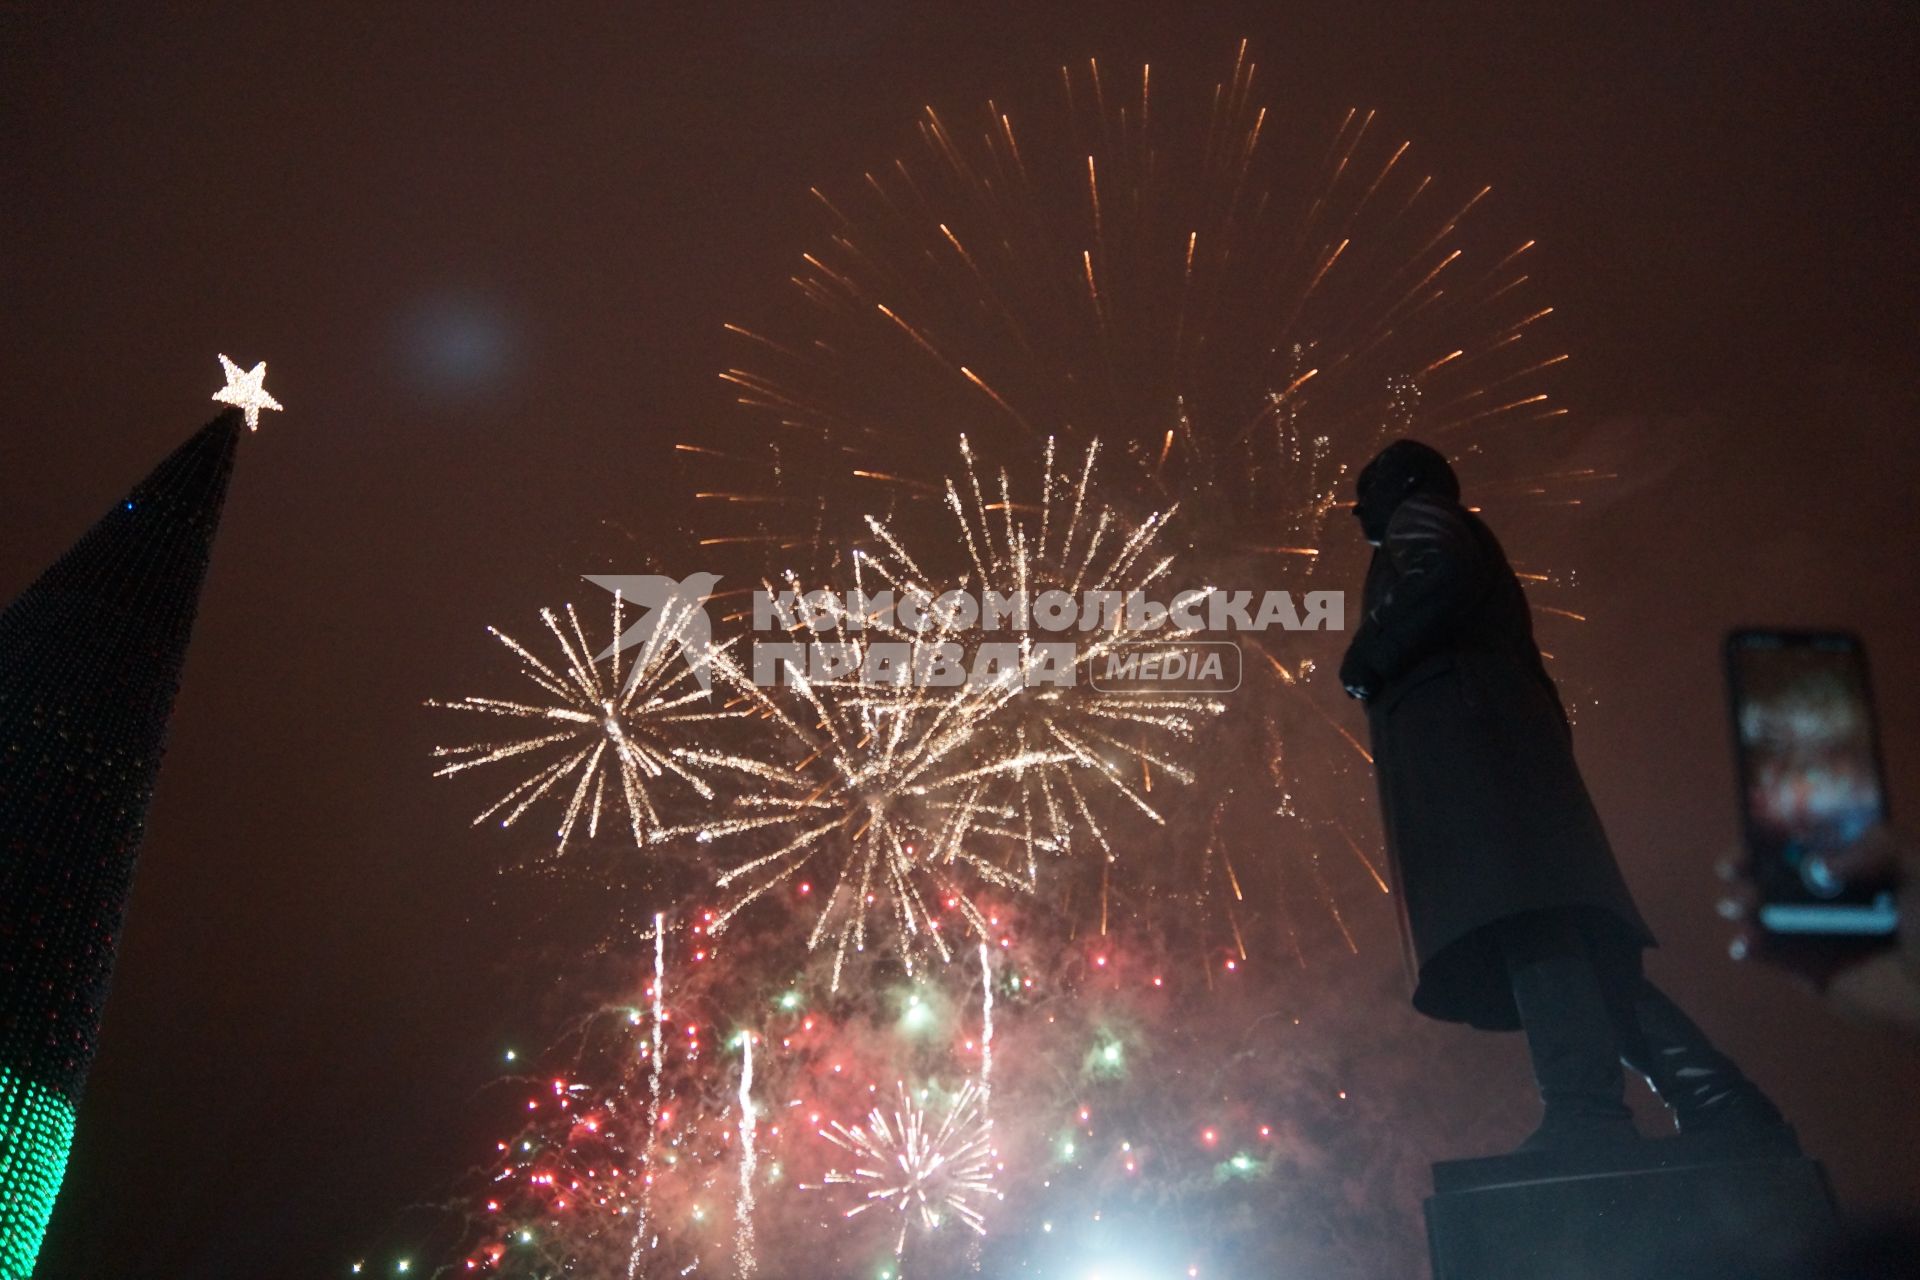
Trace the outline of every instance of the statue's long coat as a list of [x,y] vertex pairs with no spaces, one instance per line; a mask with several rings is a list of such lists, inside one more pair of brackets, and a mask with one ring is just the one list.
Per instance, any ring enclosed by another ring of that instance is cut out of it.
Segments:
[[1533,638],[1530,611],[1522,588],[1491,530],[1453,500],[1417,493],[1397,507],[1370,567],[1353,652],[1379,679],[1367,707],[1388,851],[1414,975],[1414,1005],[1429,1016],[1489,1028],[1513,1028],[1519,1024],[1507,975],[1488,926],[1519,912],[1576,907],[1603,962],[1634,966],[1653,938],[1633,903],[1575,763],[1568,719]]

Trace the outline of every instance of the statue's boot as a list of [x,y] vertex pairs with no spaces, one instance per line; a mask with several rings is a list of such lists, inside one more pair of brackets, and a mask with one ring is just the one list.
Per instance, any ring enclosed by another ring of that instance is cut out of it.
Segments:
[[1622,1056],[1626,1064],[1645,1077],[1660,1099],[1670,1108],[1682,1134],[1751,1134],[1757,1136],[1791,1135],[1782,1114],[1772,1101],[1738,1068],[1674,1002],[1650,982],[1642,981],[1633,995],[1632,1016],[1639,1034],[1621,1034]]
[[1518,1150],[1522,1152],[1584,1149],[1633,1142],[1638,1136],[1624,1098],[1624,1081],[1619,1044],[1593,960],[1576,926],[1564,918],[1545,916],[1514,921],[1503,933],[1503,950],[1544,1108],[1542,1123]]

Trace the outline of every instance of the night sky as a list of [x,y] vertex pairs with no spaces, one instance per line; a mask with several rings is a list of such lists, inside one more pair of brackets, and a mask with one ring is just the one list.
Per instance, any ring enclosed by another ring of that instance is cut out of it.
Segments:
[[[1920,26],[1911,5],[1398,5],[1101,5],[455,6],[4,6],[0,26],[0,600],[11,598],[162,456],[211,416],[217,352],[269,364],[268,389],[288,407],[244,444],[184,679],[73,1159],[39,1274],[45,1277],[336,1276],[491,1147],[477,1102],[505,1044],[559,1009],[565,951],[496,873],[510,849],[467,826],[476,792],[431,780],[428,749],[446,735],[422,699],[500,687],[507,674],[483,624],[524,627],[542,604],[592,597],[575,579],[676,542],[681,488],[669,451],[727,414],[722,324],[772,300],[811,237],[807,185],[844,181],[902,149],[923,104],[966,109],[1087,58],[1218,77],[1246,35],[1267,89],[1334,106],[1375,107],[1440,173],[1494,186],[1496,223],[1541,241],[1540,272],[1569,350],[1567,456],[1622,473],[1563,534],[1592,622],[1557,660],[1599,697],[1578,727],[1582,765],[1643,909],[1664,941],[1652,970],[1778,1099],[1851,1208],[1920,1205],[1920,1046],[1842,1024],[1782,978],[1727,961],[1712,863],[1736,838],[1718,640],[1734,624],[1837,625],[1861,631],[1873,660],[1895,815],[1920,809],[1920,458],[1914,200]],[[1460,1030],[1448,1041],[1514,1097],[1510,1142],[1534,1121],[1520,1042]],[[1390,908],[1360,911],[1361,968],[1398,964]]]

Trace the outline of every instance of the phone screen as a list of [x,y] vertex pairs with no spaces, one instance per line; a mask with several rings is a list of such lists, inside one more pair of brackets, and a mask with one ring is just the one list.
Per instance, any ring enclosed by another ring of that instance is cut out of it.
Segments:
[[1893,894],[1887,889],[1850,887],[1832,875],[1820,853],[1847,846],[1885,818],[1886,808],[1864,653],[1856,637],[1842,634],[1742,632],[1730,638],[1728,656],[1747,836],[1760,895],[1759,922],[1766,929],[1792,933],[1873,934],[1893,932],[1896,922]]

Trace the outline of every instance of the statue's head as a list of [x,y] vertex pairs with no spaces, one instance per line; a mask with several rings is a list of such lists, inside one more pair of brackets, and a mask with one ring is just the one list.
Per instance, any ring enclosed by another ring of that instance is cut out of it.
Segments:
[[1384,540],[1389,519],[1401,502],[1415,494],[1430,494],[1457,501],[1461,493],[1458,478],[1444,456],[1432,447],[1412,439],[1399,439],[1389,444],[1363,468],[1357,479],[1354,513],[1368,542],[1377,546]]

